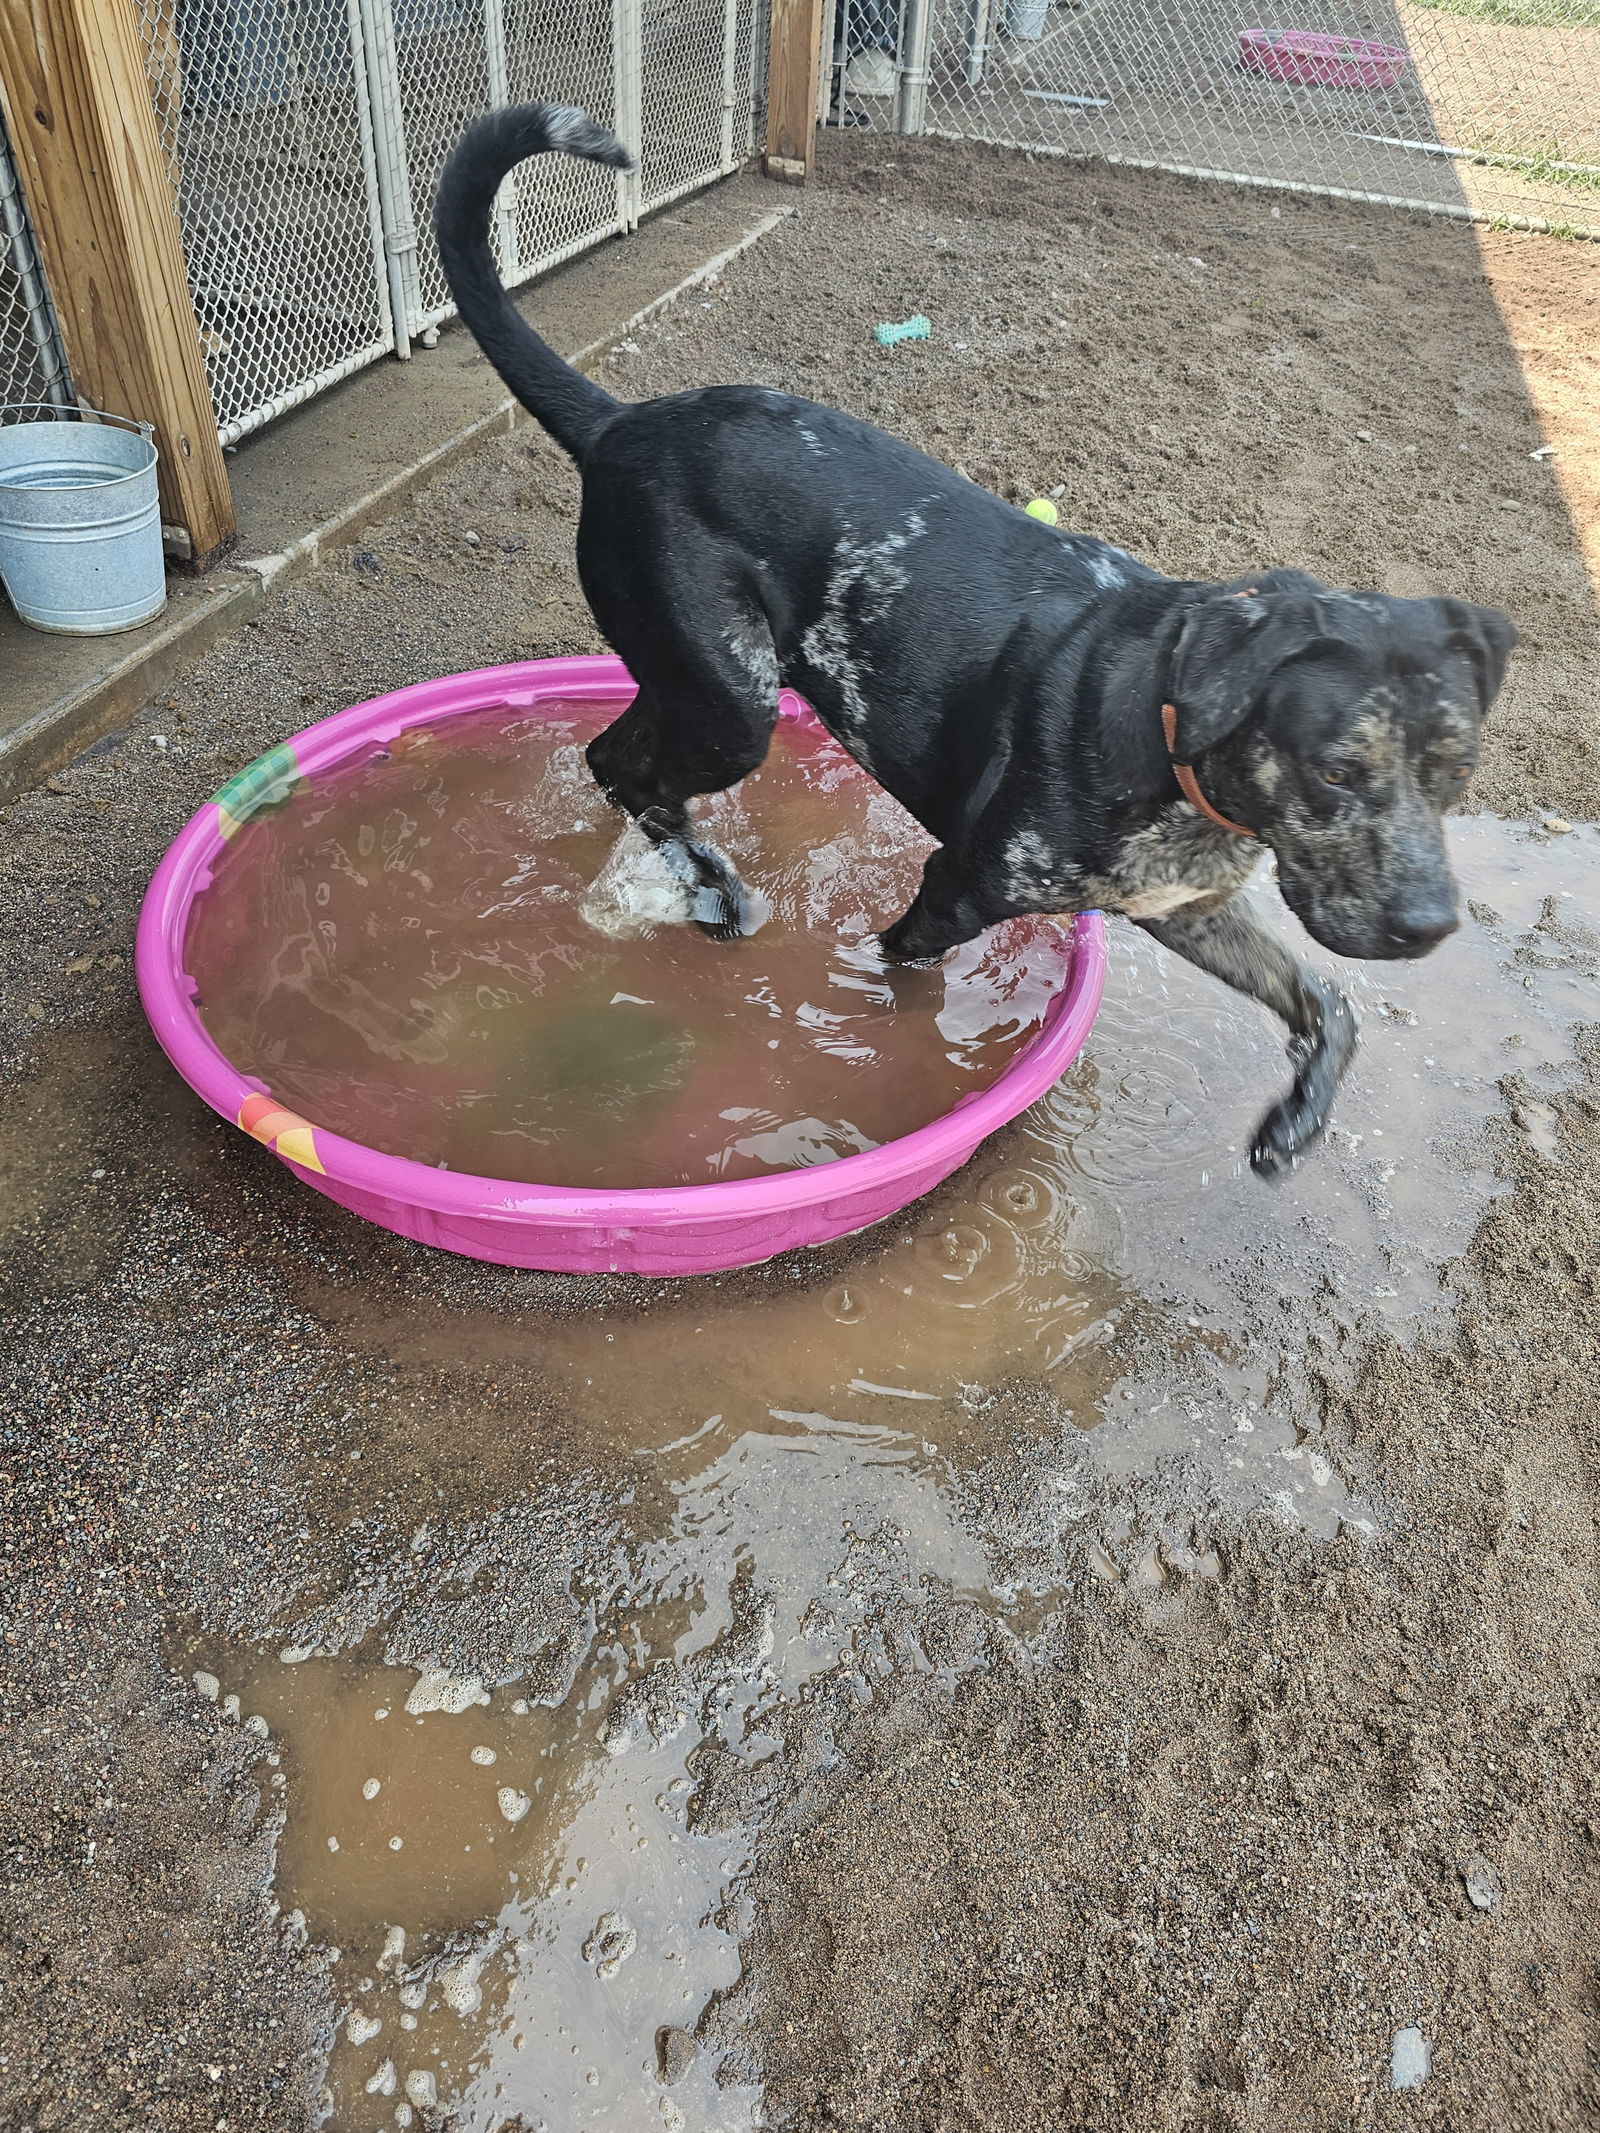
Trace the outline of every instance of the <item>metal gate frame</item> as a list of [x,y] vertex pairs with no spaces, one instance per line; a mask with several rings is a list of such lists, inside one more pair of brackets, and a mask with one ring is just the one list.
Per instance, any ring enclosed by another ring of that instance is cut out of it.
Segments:
[[[612,94],[611,131],[634,158],[634,171],[614,174],[615,218],[524,258],[520,230],[525,193],[537,185],[537,165],[521,165],[502,185],[495,214],[495,237],[502,280],[512,289],[578,255],[611,235],[635,233],[642,218],[740,168],[752,152],[757,101],[755,20],[764,13],[763,0],[721,0],[721,42],[717,145],[691,174],[667,185],[648,185],[645,169],[650,146],[645,107],[645,0],[611,0]],[[421,286],[413,194],[414,156],[402,111],[403,54],[394,19],[394,0],[356,0],[363,14],[380,192],[391,205],[384,216],[398,354],[407,355],[411,339],[427,340],[457,309],[447,296],[428,304]],[[481,0],[489,109],[502,108],[512,100],[505,0]],[[739,69],[741,43],[747,48],[748,67]]]

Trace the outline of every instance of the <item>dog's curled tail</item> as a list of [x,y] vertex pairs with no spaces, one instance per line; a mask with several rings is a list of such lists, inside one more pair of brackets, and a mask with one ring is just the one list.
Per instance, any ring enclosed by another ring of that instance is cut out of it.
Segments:
[[575,108],[549,104],[529,104],[500,109],[473,123],[458,144],[439,178],[433,221],[444,273],[460,314],[494,368],[520,402],[574,458],[581,460],[590,441],[618,404],[602,388],[564,361],[520,316],[500,280],[489,241],[494,197],[502,181],[519,162],[552,149],[624,171],[633,168],[631,156],[613,136]]

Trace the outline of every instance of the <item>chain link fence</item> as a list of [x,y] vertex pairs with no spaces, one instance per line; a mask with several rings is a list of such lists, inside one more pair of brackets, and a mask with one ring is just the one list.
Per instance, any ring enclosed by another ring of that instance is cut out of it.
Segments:
[[565,159],[545,158],[512,174],[502,192],[493,232],[502,273],[512,286],[637,223],[641,214],[740,166],[753,147],[757,0],[139,0],[146,65],[179,214],[221,437],[228,444],[379,355],[428,339],[453,312],[432,237],[430,209],[440,167],[467,122],[493,105],[536,98],[580,105],[616,131],[642,161],[631,179]]
[[146,62],[170,179],[177,197],[190,281],[221,438],[227,443],[393,347],[369,97],[352,0],[139,0]]
[[648,0],[640,22],[642,101],[639,141],[639,206],[645,213],[697,187],[707,171],[737,168],[753,147],[753,121],[761,96],[754,69],[761,52],[756,9],[748,0]]
[[[390,0],[372,11],[379,19],[372,49],[389,78],[381,104],[381,148],[395,189],[417,203],[415,264],[406,263],[400,300],[408,333],[427,332],[453,314],[431,228],[431,204],[442,165],[468,121],[495,105],[536,99],[579,105],[603,123],[615,123],[616,91],[611,0]],[[566,159],[547,158],[513,172],[502,190],[493,236],[502,277],[512,286],[628,226],[623,192],[615,174]]]
[[[229,443],[378,356],[429,336],[451,314],[427,214],[442,160],[468,119],[495,104],[539,97],[579,104],[613,127],[641,162],[629,179],[554,157],[516,171],[503,189],[494,234],[503,275],[514,286],[742,163],[753,146],[764,54],[764,0],[138,0],[149,81],[179,213],[221,437]],[[1220,0],[827,0],[821,116],[826,124],[943,135],[1356,197],[1582,235],[1600,235],[1600,0],[1297,0],[1295,23],[1265,23]],[[66,399],[66,376],[9,158],[0,144],[0,396]]]
[[1291,17],[1263,18],[1221,0],[833,0],[825,45],[823,123],[971,138],[1042,152],[1090,155],[1198,175],[1333,194],[1583,236],[1600,236],[1600,0],[1296,0]]
[[5,131],[0,118],[0,408],[35,403],[74,405],[54,317],[37,260],[32,234]]

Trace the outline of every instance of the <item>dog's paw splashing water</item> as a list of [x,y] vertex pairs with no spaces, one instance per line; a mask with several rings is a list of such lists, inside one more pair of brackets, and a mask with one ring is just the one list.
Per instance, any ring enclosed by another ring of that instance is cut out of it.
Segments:
[[697,924],[721,938],[747,937],[757,933],[772,915],[771,899],[739,882],[736,909],[725,891],[707,885],[681,845],[655,843],[632,823],[622,833],[600,872],[578,903],[579,916],[597,932],[616,940],[644,935],[661,925]]

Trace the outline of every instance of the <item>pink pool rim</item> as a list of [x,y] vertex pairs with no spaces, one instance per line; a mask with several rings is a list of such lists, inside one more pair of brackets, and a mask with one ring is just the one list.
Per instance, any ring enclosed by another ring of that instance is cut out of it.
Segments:
[[[377,1225],[417,1241],[506,1266],[576,1273],[615,1271],[671,1277],[725,1271],[838,1238],[893,1215],[963,1164],[985,1138],[1041,1096],[1077,1056],[1095,1019],[1104,982],[1105,945],[1099,914],[1081,915],[1062,931],[1069,973],[1032,1039],[1017,1051],[1000,1078],[933,1121],[888,1144],[829,1163],[755,1178],[667,1188],[602,1191],[495,1180],[441,1170],[366,1148],[285,1110],[262,1081],[239,1072],[211,1041],[195,1005],[196,986],[182,965],[190,906],[209,885],[227,842],[254,807],[299,777],[316,775],[388,745],[406,729],[487,708],[534,716],[555,702],[624,703],[633,686],[620,660],[607,656],[528,662],[429,681],[353,706],[295,736],[235,778],[184,827],[157,867],[142,907],[136,943],[137,979],[147,1018],[174,1068],[208,1105],[270,1148],[303,1182]],[[784,692],[784,716],[810,718],[802,699]]]

